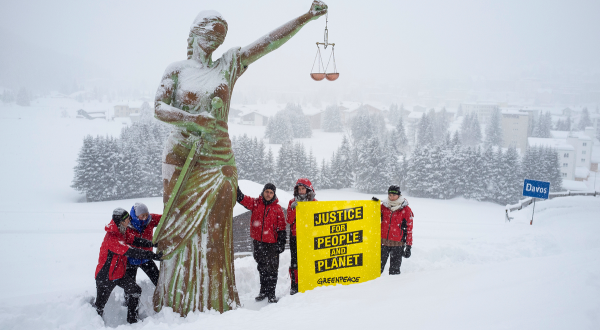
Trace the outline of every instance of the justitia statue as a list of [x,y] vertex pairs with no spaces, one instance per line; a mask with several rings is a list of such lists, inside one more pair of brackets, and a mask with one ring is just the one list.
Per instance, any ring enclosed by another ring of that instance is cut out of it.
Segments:
[[155,104],[155,118],[175,126],[163,152],[163,177],[165,210],[162,221],[156,229],[154,240],[164,255],[160,270],[160,277],[154,295],[154,309],[159,312],[165,305],[184,316],[193,311],[206,311],[212,309],[222,312],[236,308],[240,304],[235,283],[233,260],[232,215],[238,183],[237,171],[228,131],[227,121],[234,84],[252,63],[285,43],[310,21],[327,13],[327,5],[320,1],[313,1],[309,12],[290,21],[246,47],[229,49],[218,60],[212,61],[212,53],[223,43],[228,28],[227,21],[216,11],[203,11],[197,16],[192,25],[188,40],[188,60],[174,63],[167,67],[156,95]]

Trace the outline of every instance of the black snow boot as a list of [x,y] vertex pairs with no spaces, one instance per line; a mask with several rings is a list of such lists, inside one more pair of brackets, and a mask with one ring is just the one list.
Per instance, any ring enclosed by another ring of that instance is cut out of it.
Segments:
[[258,296],[256,298],[255,296],[255,301],[262,301],[267,298],[267,292],[266,290],[267,286],[265,276],[263,272],[261,272],[259,273],[260,277],[260,291]]
[[266,297],[267,299],[267,294],[261,291],[257,297],[255,297],[255,301],[260,302],[258,301],[263,301]]
[[131,324],[133,323],[137,323],[138,321],[138,310],[137,310],[139,302],[139,297],[131,296],[127,299],[128,301],[127,322]]
[[297,276],[297,269],[293,269],[291,266],[289,269],[289,273],[291,281],[290,291],[290,295],[294,295],[294,294],[298,293],[298,284],[296,280]]

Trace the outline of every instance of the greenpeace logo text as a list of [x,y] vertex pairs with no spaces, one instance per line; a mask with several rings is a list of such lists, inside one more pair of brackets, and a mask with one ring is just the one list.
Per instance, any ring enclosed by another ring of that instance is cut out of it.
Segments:
[[317,280],[317,284],[321,285],[322,284],[326,284],[347,283],[356,283],[360,282],[360,277],[342,276],[338,277],[328,277],[320,278]]

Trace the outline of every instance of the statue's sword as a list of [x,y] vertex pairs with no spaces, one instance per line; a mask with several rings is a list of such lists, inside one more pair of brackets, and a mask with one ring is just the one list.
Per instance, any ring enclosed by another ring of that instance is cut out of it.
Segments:
[[187,180],[191,172],[191,168],[193,168],[197,161],[199,152],[197,152],[200,142],[200,138],[196,138],[192,143],[192,147],[185,162],[181,172],[174,187],[170,197],[164,209],[163,214],[159,223],[154,233],[153,238],[153,243],[156,243],[157,239],[158,238],[165,220],[169,217],[171,211],[174,203],[178,198],[181,192],[181,189],[183,185]]

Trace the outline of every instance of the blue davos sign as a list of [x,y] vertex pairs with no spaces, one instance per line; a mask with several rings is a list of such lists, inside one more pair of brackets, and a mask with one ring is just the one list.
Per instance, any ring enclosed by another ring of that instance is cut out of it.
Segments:
[[549,196],[550,182],[539,181],[526,179],[525,178],[523,188],[523,196],[533,197],[538,198],[544,199],[548,199]]

